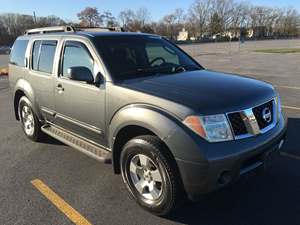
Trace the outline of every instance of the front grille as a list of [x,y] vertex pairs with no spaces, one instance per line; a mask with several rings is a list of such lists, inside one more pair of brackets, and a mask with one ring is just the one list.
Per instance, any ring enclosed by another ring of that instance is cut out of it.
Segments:
[[239,112],[235,112],[237,113],[232,113],[228,114],[228,117],[235,136],[237,136],[247,134],[247,130],[245,125]]
[[[249,115],[249,109],[245,110],[243,110],[227,114],[228,119],[231,125],[232,130],[235,137],[239,139],[239,138],[243,138],[259,134],[265,132],[275,126],[275,120],[276,114],[274,114],[275,101],[273,100],[267,102],[251,109]],[[259,128],[258,132],[253,123],[253,119],[255,116],[254,123],[258,123],[257,124]]]
[[[253,113],[255,116],[260,129],[264,129],[265,128],[271,124],[273,123],[273,119],[274,115],[273,110],[273,100],[261,105],[254,108],[253,109]],[[263,111],[266,107],[267,108],[271,111],[271,119],[268,123],[263,117]]]

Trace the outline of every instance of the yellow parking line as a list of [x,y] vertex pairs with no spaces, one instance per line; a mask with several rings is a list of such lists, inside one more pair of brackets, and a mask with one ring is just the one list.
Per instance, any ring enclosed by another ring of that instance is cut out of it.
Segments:
[[59,196],[40,180],[39,179],[31,180],[31,184],[35,187],[52,203],[74,223],[77,225],[91,225],[91,223],[86,219],[78,212],[73,208]]
[[298,107],[290,106],[282,105],[282,108],[290,109],[295,110],[300,110],[300,108]]

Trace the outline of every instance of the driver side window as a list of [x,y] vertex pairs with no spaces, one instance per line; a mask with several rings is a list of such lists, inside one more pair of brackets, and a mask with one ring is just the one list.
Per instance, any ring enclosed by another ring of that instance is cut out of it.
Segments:
[[88,50],[82,43],[74,41],[67,41],[65,44],[63,55],[62,68],[61,75],[64,77],[68,77],[68,69],[72,67],[84,67],[88,68],[91,72],[93,75],[94,73],[94,61],[91,55]]
[[[158,58],[163,58],[166,63],[180,64],[179,63],[179,59],[176,53],[172,50],[166,46],[163,46],[158,44],[150,43],[152,44],[147,44],[145,49],[146,49],[147,54],[149,61],[149,63]],[[158,65],[160,64],[162,60],[158,60],[152,65]]]

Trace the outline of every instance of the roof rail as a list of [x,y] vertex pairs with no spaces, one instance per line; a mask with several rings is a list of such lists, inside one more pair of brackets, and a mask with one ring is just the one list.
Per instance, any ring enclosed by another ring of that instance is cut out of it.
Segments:
[[124,30],[120,27],[75,27],[73,28],[77,31],[96,32],[113,32],[113,31],[117,32],[121,32]]
[[75,29],[71,26],[55,26],[51,27],[38,28],[27,30],[25,31],[25,35],[40,34],[50,33],[61,32],[75,32]]
[[38,28],[27,30],[25,31],[25,35],[42,34],[50,33],[65,32],[74,32],[78,31],[87,32],[123,32],[123,29],[120,27],[75,27],[71,26],[67,25],[69,26],[58,26],[48,27]]

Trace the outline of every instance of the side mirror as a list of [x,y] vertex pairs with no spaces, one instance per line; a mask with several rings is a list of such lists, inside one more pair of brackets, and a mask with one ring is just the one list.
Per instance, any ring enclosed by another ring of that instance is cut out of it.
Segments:
[[80,81],[84,81],[90,84],[94,83],[94,78],[92,72],[86,67],[72,67],[68,68],[68,74],[70,79],[73,80]]
[[96,82],[94,82],[97,87],[100,87],[103,83],[104,85],[104,76],[99,72],[96,76],[95,81]]

